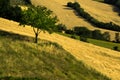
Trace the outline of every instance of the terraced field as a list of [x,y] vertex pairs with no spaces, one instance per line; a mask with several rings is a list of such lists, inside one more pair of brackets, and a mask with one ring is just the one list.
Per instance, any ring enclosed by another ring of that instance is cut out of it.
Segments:
[[[39,36],[39,38],[54,42],[58,43],[59,44],[66,50],[69,52],[79,60],[86,64],[89,67],[91,67],[95,69],[103,74],[108,76],[109,77],[113,79],[111,80],[120,80],[120,52],[115,51],[108,49],[96,46],[89,43],[79,42],[81,41],[76,40],[63,36],[60,35],[55,33],[51,34],[45,33],[41,33]],[[0,29],[3,30],[16,33],[25,35],[30,36],[32,36],[33,38],[34,35],[31,27],[29,26],[24,27],[18,26],[18,23],[11,21],[1,18],[0,19]]]
[[[92,30],[97,29],[101,30],[102,32],[109,31],[111,35],[111,39],[113,40],[115,36],[115,32],[113,31],[106,30],[104,29],[96,28],[89,23],[84,20],[84,19],[77,16],[76,16],[74,11],[67,7],[66,6],[67,2],[71,1],[72,2],[75,0],[49,0],[51,1],[45,0],[32,0],[32,3],[35,5],[41,5],[45,6],[50,9],[56,14],[54,15],[57,15],[60,21],[60,23],[66,24],[65,25],[69,28],[73,28],[75,26],[85,26],[90,29]],[[117,16],[119,15],[115,12],[114,11],[115,7],[113,7],[113,6],[98,2],[91,0],[78,0],[76,1],[80,3],[82,8],[84,8],[86,12],[90,13],[91,15],[100,21],[109,22],[111,21],[119,25],[120,25],[120,17]]]

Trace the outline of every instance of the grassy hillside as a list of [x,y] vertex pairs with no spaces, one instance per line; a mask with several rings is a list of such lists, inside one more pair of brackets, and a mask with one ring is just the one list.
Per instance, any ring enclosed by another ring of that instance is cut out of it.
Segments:
[[[39,38],[53,42],[60,44],[64,49],[73,55],[76,59],[81,61],[91,67],[105,75],[106,75],[111,78],[113,79],[111,80],[119,80],[120,78],[120,65],[119,65],[120,52],[115,51],[101,47],[93,45],[94,44],[85,43],[78,40],[76,40],[60,35],[55,33],[51,34],[45,33],[41,33],[39,36]],[[34,37],[34,34],[32,28],[29,26],[24,27],[18,26],[18,24],[19,23],[15,22],[1,18],[0,19],[0,29],[3,30],[16,33],[20,34]]]
[[[89,29],[93,30],[95,29],[99,29],[103,31],[101,32],[109,31],[111,35],[111,39],[113,40],[115,35],[115,32],[113,31],[111,31],[103,29],[93,27],[93,26],[82,18],[81,18],[77,16],[76,15],[74,11],[67,7],[66,6],[67,2],[72,1],[72,2],[75,0],[56,0],[58,1],[54,0],[49,1],[45,0],[44,1],[38,0],[31,0],[34,5],[43,5],[47,7],[53,11],[58,17],[59,18],[61,23],[65,24],[68,28],[71,28],[75,26],[85,26]],[[93,0],[78,0],[76,1],[80,3],[82,8],[84,8],[86,12],[87,12],[92,16],[100,21],[105,22],[109,22],[111,21],[119,25],[120,25],[120,17],[118,17],[118,15],[115,11],[114,13],[114,9],[113,11],[114,7],[103,3],[97,2]]]
[[43,40],[39,40],[39,43],[37,44],[32,43],[32,41],[33,39],[28,37],[10,33],[2,31],[0,31],[0,80],[20,80],[18,79],[29,80],[27,79],[33,80],[34,78],[37,80],[111,80],[106,77],[102,75],[94,70],[90,68],[88,68],[81,62],[77,60],[60,46],[58,44]]

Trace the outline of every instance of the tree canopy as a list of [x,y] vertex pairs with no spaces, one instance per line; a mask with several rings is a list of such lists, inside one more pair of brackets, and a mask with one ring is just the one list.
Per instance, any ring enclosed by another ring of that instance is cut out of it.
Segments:
[[38,6],[36,7],[28,8],[28,10],[23,11],[21,20],[20,21],[20,25],[26,26],[24,25],[29,25],[33,27],[33,30],[35,34],[35,43],[37,43],[37,39],[40,32],[43,31],[49,31],[47,32],[52,33],[56,28],[55,29],[56,25],[54,24],[56,24],[58,20],[56,16],[52,15],[52,11],[48,9],[45,7]]

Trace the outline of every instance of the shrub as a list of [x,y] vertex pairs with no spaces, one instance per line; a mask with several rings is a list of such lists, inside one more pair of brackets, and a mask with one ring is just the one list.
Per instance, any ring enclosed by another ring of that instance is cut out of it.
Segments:
[[118,51],[118,46],[114,46],[113,49],[114,50]]
[[7,0],[0,0],[0,17],[1,17],[12,20],[20,22],[19,21],[21,17],[21,13],[22,11],[20,7],[16,6],[12,7],[14,6],[10,6],[10,0],[5,1]]
[[92,31],[92,38],[95,39],[103,40],[103,38],[102,34],[100,30],[96,30]]
[[56,27],[58,32],[66,31],[67,29],[65,25],[63,24],[58,24],[57,27]]
[[68,2],[67,5],[69,7],[73,7],[73,3],[72,2]]
[[76,39],[75,35],[71,35],[71,38]]
[[67,34],[74,34],[73,30],[69,29],[64,32]]
[[87,42],[88,42],[86,37],[82,36],[80,36],[80,41]]
[[91,38],[92,34],[90,30],[85,27],[74,27],[74,29],[73,29],[75,34],[81,36],[83,36]]

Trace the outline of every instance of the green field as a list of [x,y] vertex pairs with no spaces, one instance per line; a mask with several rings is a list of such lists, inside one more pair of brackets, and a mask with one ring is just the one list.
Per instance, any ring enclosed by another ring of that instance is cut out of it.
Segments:
[[33,38],[16,34],[0,31],[0,80],[111,80],[97,72],[93,69],[89,67],[89,68],[81,62],[76,60],[71,54],[66,51],[60,46],[58,44],[43,40],[39,40],[39,43],[37,44],[33,43]]
[[114,48],[112,47],[118,46],[118,50],[120,50],[120,44],[118,43],[109,42],[105,41],[92,39],[88,39],[88,43],[89,42],[95,45],[107,48],[112,49]]
[[[116,43],[105,41],[93,39],[87,38],[87,41],[92,44],[103,47],[108,48],[113,50],[115,46],[117,46],[119,51],[120,51],[120,43]],[[74,39],[80,40],[80,37],[75,35],[73,35],[62,33],[57,33],[68,37],[74,36],[76,38]]]

